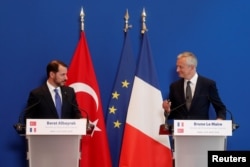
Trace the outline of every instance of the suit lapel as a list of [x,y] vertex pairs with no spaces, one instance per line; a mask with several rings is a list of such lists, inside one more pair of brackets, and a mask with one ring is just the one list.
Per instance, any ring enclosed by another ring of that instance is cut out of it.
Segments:
[[47,104],[47,105],[51,111],[52,112],[56,115],[57,115],[57,113],[53,100],[49,90],[46,84],[44,84],[43,88],[42,86],[43,92],[44,100]]
[[179,90],[181,90],[181,91],[180,95],[181,93],[182,103],[185,103],[186,99],[185,97],[185,93],[183,92],[185,92],[184,85],[184,79],[182,79],[179,85],[180,85]]
[[68,96],[67,98],[67,92],[65,88],[65,87],[62,86],[61,88],[62,98],[62,114],[61,112],[62,116],[63,119],[64,115],[66,109],[65,108],[66,103],[67,105],[68,98],[67,100]]
[[195,102],[197,98],[200,98],[198,96],[201,94],[199,93],[201,89],[201,81],[199,76],[198,75],[196,86],[194,93],[194,94],[191,106],[192,106],[194,102]]

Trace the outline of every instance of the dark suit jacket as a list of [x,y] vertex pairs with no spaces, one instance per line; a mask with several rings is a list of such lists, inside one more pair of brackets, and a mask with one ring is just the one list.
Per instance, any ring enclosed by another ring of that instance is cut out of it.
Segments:
[[[209,108],[210,104],[212,104],[215,110],[218,119],[219,118],[226,119],[226,108],[219,96],[215,81],[209,79],[202,76],[198,75],[196,86],[191,105],[190,110],[188,111],[185,104],[184,85],[184,79],[181,79],[175,82],[170,85],[170,89],[169,98],[172,103],[171,106],[172,111],[171,112],[168,118],[171,119],[195,119],[200,120],[209,119]],[[183,105],[175,110],[173,110],[173,109],[179,106],[181,105]]]
[[[26,121],[27,118],[46,119],[57,119],[58,115],[52,98],[46,83],[42,86],[31,91],[28,100],[27,108],[31,105],[30,109],[26,110],[24,117]],[[62,98],[62,118],[66,119],[81,118],[81,115],[79,110],[78,110],[76,98],[75,93],[73,88],[65,86],[61,86]]]

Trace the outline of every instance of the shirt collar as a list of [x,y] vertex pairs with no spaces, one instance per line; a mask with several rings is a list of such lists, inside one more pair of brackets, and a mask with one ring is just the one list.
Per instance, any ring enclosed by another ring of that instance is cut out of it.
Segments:
[[55,87],[52,85],[47,81],[46,83],[50,92],[54,92],[54,89],[58,89],[59,93],[61,91],[60,88],[61,87]]
[[190,80],[186,80],[185,78],[185,83],[187,83],[187,81],[191,81],[192,84],[196,84],[198,78],[198,74],[196,72],[195,74]]

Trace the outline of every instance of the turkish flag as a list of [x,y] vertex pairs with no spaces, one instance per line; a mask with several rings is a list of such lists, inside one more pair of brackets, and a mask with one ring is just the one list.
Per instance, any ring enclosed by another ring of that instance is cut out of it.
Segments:
[[[68,71],[68,80],[66,84],[67,85],[74,88],[76,95],[77,101],[80,109],[86,111],[90,120],[90,123],[96,125],[91,135],[83,136],[81,146],[81,156],[80,167],[96,167],[100,166],[105,167],[111,167],[111,160],[107,137],[104,120],[101,98],[97,80],[92,62],[91,56],[88,47],[86,37],[84,32],[81,32],[81,36],[75,52],[71,61]],[[83,117],[86,117],[86,113],[82,112]]]

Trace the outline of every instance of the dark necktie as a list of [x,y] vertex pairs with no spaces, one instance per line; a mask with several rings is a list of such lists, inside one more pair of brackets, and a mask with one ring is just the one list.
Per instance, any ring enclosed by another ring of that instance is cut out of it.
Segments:
[[55,93],[55,104],[58,115],[59,118],[61,118],[61,111],[62,103],[61,98],[58,92],[58,89],[54,89]]
[[189,110],[191,105],[192,99],[192,94],[190,84],[192,82],[188,81],[187,83],[186,90],[186,105],[188,110]]

